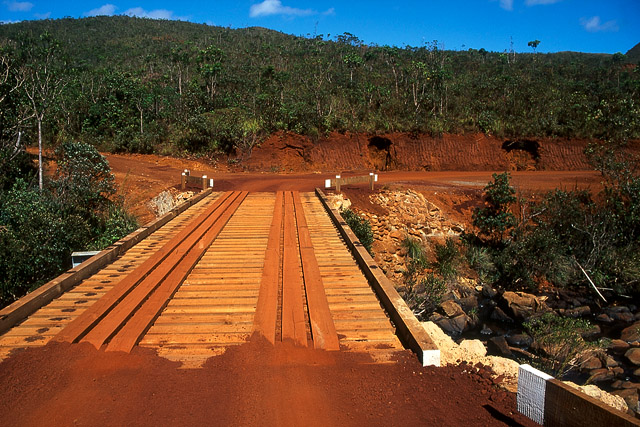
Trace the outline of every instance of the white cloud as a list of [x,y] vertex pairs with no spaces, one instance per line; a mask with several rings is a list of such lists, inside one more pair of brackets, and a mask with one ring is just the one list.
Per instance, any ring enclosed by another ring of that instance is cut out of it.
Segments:
[[0,25],[11,24],[16,23],[21,21],[7,20],[0,20]]
[[45,13],[35,13],[34,16],[38,19],[49,19],[51,15],[51,12],[47,12]]
[[89,11],[84,13],[84,16],[110,16],[114,15],[117,8],[115,5],[111,4],[105,4],[100,7]]
[[287,6],[283,6],[281,0],[265,0],[262,2],[251,6],[249,15],[253,18],[262,16],[277,15],[300,16],[308,16],[318,13],[310,9],[300,9]]
[[334,16],[335,14],[335,8],[332,7],[321,14],[328,16]]
[[135,17],[155,19],[172,20],[189,20],[185,17],[175,16],[173,11],[171,11],[164,9],[159,9],[148,11],[140,7],[134,7],[136,8],[131,8],[124,12],[124,15]]
[[580,22],[587,32],[618,32],[619,28],[616,21],[612,20],[602,23],[599,16],[594,16],[590,18],[581,18]]
[[502,8],[506,10],[511,11],[513,10],[513,0],[499,0],[500,6]]
[[563,0],[526,0],[526,2],[525,2],[527,6],[541,5],[545,5],[557,3]]
[[33,8],[34,4],[29,2],[7,1],[3,3],[8,6],[7,7],[9,11],[18,12],[27,12],[31,10]]

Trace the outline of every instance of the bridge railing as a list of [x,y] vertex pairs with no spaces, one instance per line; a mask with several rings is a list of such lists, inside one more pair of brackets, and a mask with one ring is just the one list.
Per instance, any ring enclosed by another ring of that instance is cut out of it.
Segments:
[[188,187],[192,186],[202,188],[200,189],[205,190],[208,188],[213,188],[214,184],[214,180],[212,178],[208,178],[206,174],[200,177],[196,176],[191,176],[191,172],[187,169],[182,172],[181,181],[181,188],[183,191]]
[[337,174],[335,178],[325,180],[325,189],[331,188],[335,188],[336,192],[340,193],[342,184],[343,185],[361,183],[370,183],[370,189],[374,191],[374,183],[378,181],[378,175],[373,172],[370,172],[369,175],[359,176],[341,177],[343,176]]

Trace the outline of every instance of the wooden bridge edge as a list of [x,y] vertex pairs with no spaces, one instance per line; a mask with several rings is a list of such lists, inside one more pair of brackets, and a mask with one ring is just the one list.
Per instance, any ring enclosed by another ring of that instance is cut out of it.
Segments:
[[0,311],[0,334],[3,334],[30,315],[84,280],[91,276],[123,254],[137,243],[147,237],[181,213],[200,201],[214,191],[210,188],[199,193],[173,209],[164,215],[144,225],[92,257],[80,265],[65,272],[1,310]]
[[440,366],[440,351],[420,323],[406,303],[396,290],[393,285],[357,238],[336,209],[331,208],[322,190],[316,188],[315,192],[334,223],[377,296],[396,327],[396,333],[404,346],[416,353],[423,366]]

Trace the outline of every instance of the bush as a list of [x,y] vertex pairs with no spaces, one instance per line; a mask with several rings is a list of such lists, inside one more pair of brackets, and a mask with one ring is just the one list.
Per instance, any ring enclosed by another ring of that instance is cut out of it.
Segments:
[[82,143],[65,143],[57,149],[58,165],[54,181],[48,181],[43,191],[21,179],[16,180],[9,191],[0,192],[0,305],[6,305],[59,274],[70,266],[70,255],[74,250],[89,249],[101,249],[126,235],[137,227],[135,219],[124,210],[122,203],[114,201],[115,185],[107,162],[93,147]]
[[454,278],[457,274],[457,270],[460,260],[460,254],[457,246],[453,238],[447,238],[444,244],[435,244],[435,254],[436,260],[434,263],[434,269],[446,280]]
[[515,225],[515,216],[510,211],[510,205],[516,201],[514,188],[510,186],[510,177],[508,171],[501,174],[492,174],[494,181],[489,183],[485,188],[485,206],[481,208],[477,208],[473,214],[473,225],[479,229],[481,234],[487,235],[488,239],[501,241],[506,231]]
[[373,234],[370,223],[366,219],[362,218],[350,209],[341,209],[340,213],[344,220],[354,233],[360,242],[369,253],[373,255],[372,248],[373,240]]
[[553,313],[546,313],[542,316],[530,320],[523,325],[534,339],[535,344],[546,357],[540,357],[538,363],[545,371],[558,378],[562,378],[571,370],[577,366],[579,360],[589,356],[602,349],[602,343],[598,342],[591,343],[584,340],[582,335],[592,327],[587,320],[559,316]]

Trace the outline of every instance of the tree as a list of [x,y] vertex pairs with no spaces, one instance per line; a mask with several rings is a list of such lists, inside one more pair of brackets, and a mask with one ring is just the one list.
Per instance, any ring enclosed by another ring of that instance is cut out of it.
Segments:
[[499,241],[502,241],[505,231],[515,225],[516,220],[515,216],[510,210],[510,205],[516,201],[515,193],[515,189],[509,185],[510,176],[508,172],[500,174],[492,174],[494,181],[489,183],[485,188],[485,206],[481,208],[477,208],[473,214],[473,223],[482,233],[493,239],[499,237]]
[[61,93],[65,85],[64,68],[61,45],[49,32],[45,31],[36,39],[25,37],[22,44],[23,65],[21,71],[24,82],[22,87],[27,98],[37,124],[39,157],[39,187],[41,191],[43,187],[42,135],[42,124],[48,110]]
[[539,44],[540,44],[540,40],[533,40],[528,42],[528,46],[532,48],[534,52],[535,55],[536,51],[536,50]]

